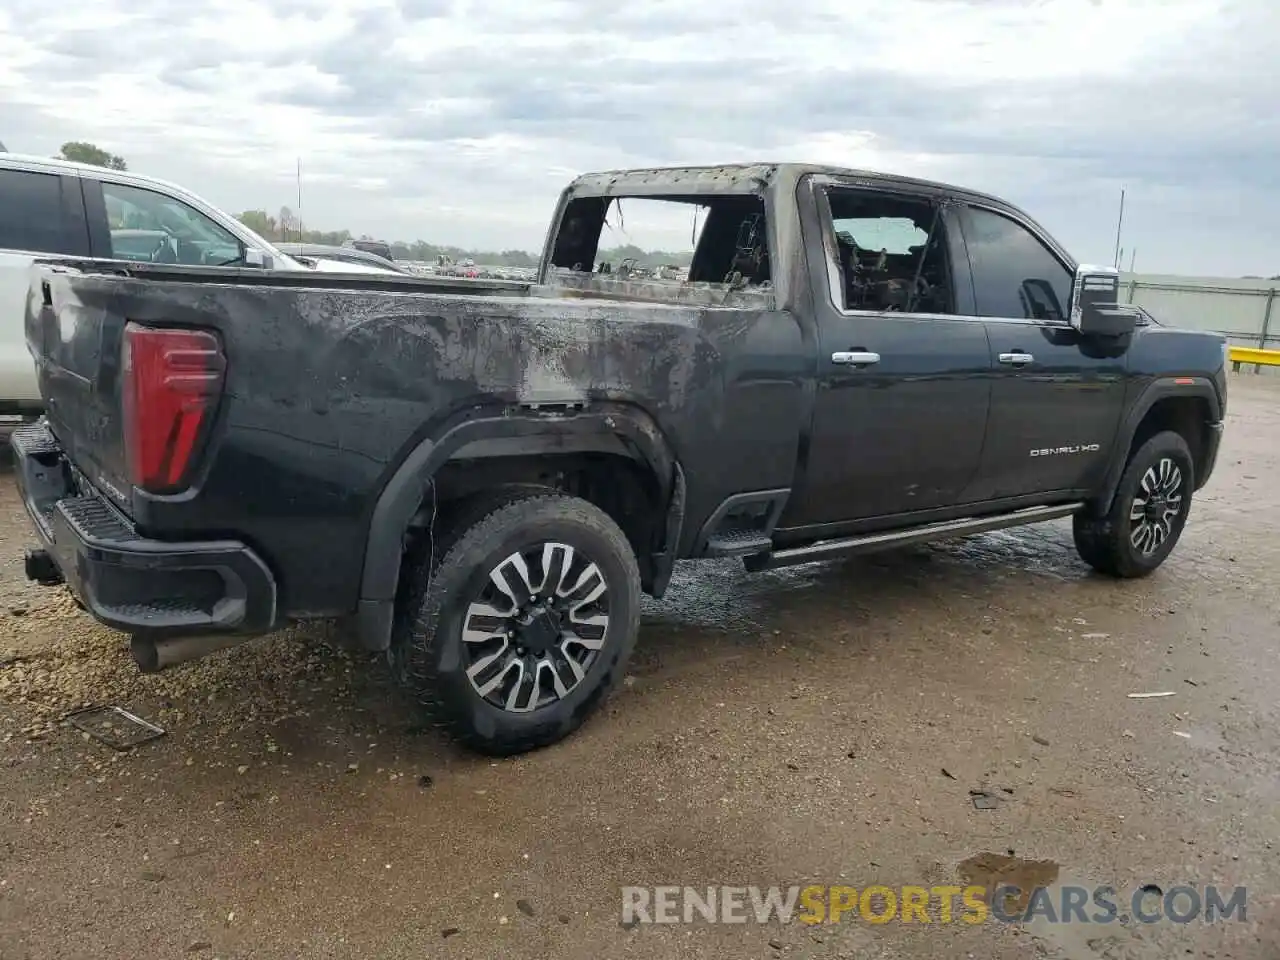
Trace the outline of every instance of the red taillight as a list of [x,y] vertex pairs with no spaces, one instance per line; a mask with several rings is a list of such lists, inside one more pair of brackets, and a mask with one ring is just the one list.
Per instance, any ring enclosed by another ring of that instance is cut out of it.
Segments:
[[207,331],[170,328],[151,328],[128,322],[123,334],[122,389],[125,446],[131,483],[155,494],[182,490],[220,395],[226,362],[217,335]]

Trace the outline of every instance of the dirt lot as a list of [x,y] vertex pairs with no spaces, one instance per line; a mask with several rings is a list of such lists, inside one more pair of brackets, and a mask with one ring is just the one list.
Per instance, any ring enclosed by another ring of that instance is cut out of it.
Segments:
[[[333,628],[315,627],[269,638],[154,678],[137,675],[120,636],[95,626],[58,592],[26,585],[19,564],[28,529],[7,474],[0,481],[0,958],[548,957],[1065,958],[1280,958],[1280,667],[1280,502],[1270,485],[1280,473],[1280,388],[1267,378],[1236,376],[1223,457],[1171,562],[1146,582],[1116,583],[1093,576],[1076,558],[1062,523],[870,558],[749,577],[734,563],[683,568],[667,603],[650,605],[631,675],[608,709],[564,745],[498,764],[463,753],[423,729],[376,668],[339,649]],[[1247,918],[1211,924],[883,924],[621,924],[621,885],[935,884],[956,882],[962,863],[981,853],[1047,862],[1035,868],[1060,883],[1113,884],[1122,903],[1141,885],[1248,887]],[[58,720],[73,707],[116,703],[165,727],[167,736],[119,754]],[[996,808],[976,809],[971,791],[989,791]],[[1131,700],[1129,693],[1167,691],[1174,696]]]

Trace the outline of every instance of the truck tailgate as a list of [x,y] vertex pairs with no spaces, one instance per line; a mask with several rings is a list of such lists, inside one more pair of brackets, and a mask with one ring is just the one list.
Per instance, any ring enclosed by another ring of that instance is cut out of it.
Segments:
[[125,319],[110,308],[114,295],[111,283],[94,283],[87,277],[73,289],[65,277],[76,268],[32,266],[26,313],[27,344],[35,359],[37,377],[50,428],[75,466],[125,512],[130,507],[120,405],[121,343]]
[[[410,277],[391,274],[348,275],[307,271],[268,271],[251,268],[218,268],[45,258],[31,266],[26,311],[26,337],[33,356],[50,429],[75,469],[127,516],[148,527],[151,520],[138,514],[142,504],[135,504],[139,451],[127,445],[125,407],[133,397],[124,365],[126,330],[138,325],[176,330],[211,330],[236,342],[222,344],[230,351],[245,345],[243,318],[229,317],[221,287],[246,291],[287,290],[332,291],[339,297],[394,293],[433,294],[459,298],[526,297],[531,285],[513,282]],[[181,296],[159,295],[179,283],[187,292]],[[161,376],[190,377],[191,370],[168,370]],[[277,339],[270,324],[263,333],[269,344]],[[192,284],[208,294],[191,299]],[[149,494],[180,493],[151,487]]]

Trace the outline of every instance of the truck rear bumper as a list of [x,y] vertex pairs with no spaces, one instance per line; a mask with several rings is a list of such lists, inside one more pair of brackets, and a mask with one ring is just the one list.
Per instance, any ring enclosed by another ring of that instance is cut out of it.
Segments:
[[41,552],[28,555],[27,576],[46,582],[64,581],[84,607],[103,624],[132,634],[159,637],[182,635],[267,632],[277,624],[277,584],[268,566],[245,544],[230,540],[170,542],[141,537],[127,518],[76,476],[70,462],[43,420],[13,430],[11,439],[18,487],[41,543]]

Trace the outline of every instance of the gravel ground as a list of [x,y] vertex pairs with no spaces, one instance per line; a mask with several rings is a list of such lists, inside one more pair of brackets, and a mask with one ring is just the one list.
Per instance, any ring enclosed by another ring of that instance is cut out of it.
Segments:
[[[290,630],[154,677],[137,674],[121,636],[94,625],[62,592],[25,583],[20,559],[28,528],[8,475],[0,475],[0,958],[107,957],[286,958],[523,957],[1065,958],[1087,960],[1280,957],[1280,757],[1276,732],[1280,500],[1265,491],[1280,469],[1280,387],[1266,377],[1235,376],[1224,454],[1174,557],[1150,580],[1121,584],[1093,576],[1074,556],[1067,524],[1055,523],[890,554],[748,576],[733,562],[682,567],[667,602],[649,605],[632,672],[610,706],[567,743],[502,763],[470,756],[415,725],[413,713],[367,657],[345,651],[331,625]],[[620,924],[621,885],[941,884],[1007,873],[1055,883],[1248,886],[1247,919],[1209,924],[884,924]],[[166,728],[166,736],[119,754],[64,722],[68,710],[117,704]],[[976,810],[972,790],[992,795],[995,809]],[[1141,700],[1127,694],[1168,691],[1174,696]]]

